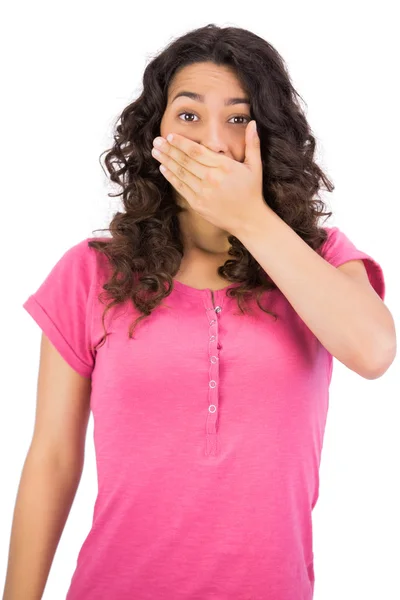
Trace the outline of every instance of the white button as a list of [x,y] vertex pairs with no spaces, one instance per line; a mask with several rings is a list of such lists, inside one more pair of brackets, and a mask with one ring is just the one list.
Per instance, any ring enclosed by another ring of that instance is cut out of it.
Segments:
[[209,383],[209,385],[211,388],[215,388],[216,386],[216,382],[213,380],[212,379]]
[[221,313],[222,308],[219,306],[218,305],[215,309],[215,312],[219,313],[220,311]]
[[216,406],[214,405],[210,405],[208,410],[209,410],[210,413],[214,413],[216,410]]
[[215,336],[211,336],[209,339],[211,340],[209,341],[214,341],[216,339]]
[[212,356],[210,359],[211,363],[215,364],[217,362],[217,358],[216,356]]
[[211,320],[209,324],[212,325],[217,322],[215,321],[217,320]]

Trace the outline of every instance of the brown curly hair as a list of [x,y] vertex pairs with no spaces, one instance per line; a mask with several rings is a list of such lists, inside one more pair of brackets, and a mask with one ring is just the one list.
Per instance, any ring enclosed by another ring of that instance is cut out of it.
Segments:
[[[314,250],[318,250],[327,237],[327,231],[318,225],[320,216],[331,216],[333,212],[322,212],[326,205],[318,196],[321,179],[328,191],[333,191],[334,186],[314,160],[316,141],[298,100],[301,96],[294,89],[282,57],[268,42],[248,30],[234,27],[223,28],[210,24],[189,32],[173,41],[147,65],[143,77],[143,90],[140,96],[125,108],[119,118],[112,148],[108,149],[105,163],[111,180],[122,186],[122,192],[110,196],[122,196],[124,211],[115,213],[108,229],[112,237],[89,241],[88,245],[106,255],[113,269],[112,277],[103,285],[104,292],[99,295],[101,302],[105,292],[111,300],[102,315],[103,328],[105,313],[115,305],[130,299],[141,314],[129,328],[129,338],[139,322],[151,313],[173,289],[173,277],[179,270],[184,250],[177,215],[183,210],[174,200],[172,186],[162,175],[151,154],[153,138],[160,135],[160,125],[167,103],[168,89],[172,79],[184,66],[205,61],[231,67],[249,95],[251,102],[251,118],[256,120],[260,139],[263,168],[263,196],[268,205]],[[244,314],[243,303],[255,289],[257,304],[262,311],[277,316],[262,307],[259,301],[262,293],[277,287],[241,242],[232,234],[227,238],[231,245],[229,253],[233,258],[218,268],[218,274],[231,283],[240,284],[226,290],[228,296],[237,298],[240,311]]]

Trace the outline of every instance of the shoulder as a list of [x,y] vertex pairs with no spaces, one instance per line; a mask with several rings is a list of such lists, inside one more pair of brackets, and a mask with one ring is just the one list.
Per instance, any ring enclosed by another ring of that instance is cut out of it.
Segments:
[[111,238],[101,237],[88,237],[69,247],[64,253],[59,262],[64,264],[65,268],[69,268],[73,272],[74,272],[82,278],[86,278],[92,281],[96,276],[99,270],[105,266],[107,262],[107,259],[105,255],[94,247],[90,245],[90,242],[97,241],[107,241]]

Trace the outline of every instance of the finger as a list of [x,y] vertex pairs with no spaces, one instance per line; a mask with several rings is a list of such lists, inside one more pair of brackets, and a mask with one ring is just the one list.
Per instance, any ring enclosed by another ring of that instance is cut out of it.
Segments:
[[189,203],[194,208],[196,197],[194,191],[183,181],[179,179],[175,174],[166,167],[164,165],[160,165],[160,170],[164,176],[171,184]]
[[176,161],[170,156],[165,153],[158,150],[158,156],[155,156],[155,152],[153,149],[152,153],[155,158],[160,161],[162,165],[166,167],[170,173],[171,173],[179,180],[191,188],[193,194],[194,193],[200,195],[202,183],[202,180],[188,170]]
[[180,151],[190,159],[206,167],[219,167],[224,157],[213,152],[204,146],[176,133],[167,135],[167,142],[172,149],[171,152]]
[[164,156],[163,155],[163,160],[165,160],[165,164],[167,164],[167,161],[164,157],[167,157],[174,161],[180,165],[185,169],[190,172],[194,175],[199,179],[204,179],[206,175],[206,171],[210,168],[198,162],[186,154],[181,150],[164,141],[161,146],[157,146],[157,150],[162,152]]

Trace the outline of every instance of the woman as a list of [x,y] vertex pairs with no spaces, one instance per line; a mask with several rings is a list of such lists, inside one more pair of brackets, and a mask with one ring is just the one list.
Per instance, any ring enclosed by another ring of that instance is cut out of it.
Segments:
[[[145,68],[143,93],[123,111],[105,162],[112,181],[121,184],[123,208],[110,222],[111,237],[82,240],[63,255],[39,288],[23,305],[43,330],[35,431],[22,478],[12,534],[5,597],[38,598],[44,589],[51,563],[81,476],[88,418],[92,409],[99,488],[91,528],[81,548],[67,596],[67,600],[223,599],[312,600],[314,587],[312,512],[318,498],[319,472],[333,356],[366,379],[381,377],[394,359],[395,335],[391,314],[384,304],[385,284],[381,266],[352,243],[337,227],[320,227],[324,204],[317,196],[322,181],[329,192],[335,189],[314,161],[315,142],[280,54],[271,45],[247,30],[209,25],[176,39]],[[156,155],[156,138],[164,142]]]

